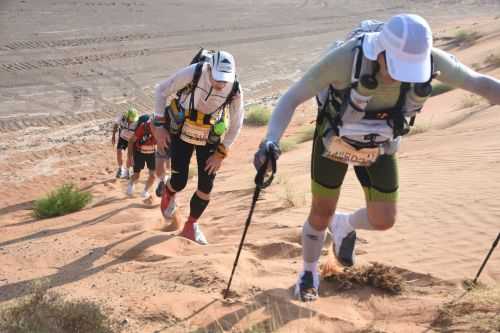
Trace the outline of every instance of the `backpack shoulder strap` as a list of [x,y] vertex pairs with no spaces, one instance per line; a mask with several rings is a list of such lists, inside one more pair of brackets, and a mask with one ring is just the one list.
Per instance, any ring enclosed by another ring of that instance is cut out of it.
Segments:
[[351,83],[353,83],[359,81],[360,76],[361,72],[364,55],[362,46],[364,38],[364,35],[360,35],[362,36],[358,37],[358,41],[357,45],[353,48],[354,57],[353,61],[353,65],[351,75]]
[[239,81],[236,78],[235,81],[233,83],[232,88],[225,101],[224,102],[214,113],[218,111],[218,110],[222,110],[226,108],[229,104],[231,104],[233,100],[237,93],[239,93],[240,89]]
[[238,79],[237,81],[236,79],[233,84],[232,89],[226,99],[226,103],[229,104],[231,103],[233,99],[240,90],[239,83]]
[[189,108],[191,111],[194,110],[194,96],[195,90],[198,84],[202,74],[203,66],[205,62],[198,62],[196,65],[194,74],[193,79],[189,85],[189,89],[191,93],[191,95],[189,103]]
[[199,81],[201,76],[204,62],[198,62],[196,65],[192,81],[189,83],[184,87],[177,91],[177,98],[181,98],[180,97],[184,92],[189,91],[194,91],[194,90],[198,84]]
[[198,84],[199,81],[202,73],[203,65],[206,63],[204,62],[198,62],[196,65],[194,74],[193,79],[191,83],[192,88],[190,89],[194,90]]

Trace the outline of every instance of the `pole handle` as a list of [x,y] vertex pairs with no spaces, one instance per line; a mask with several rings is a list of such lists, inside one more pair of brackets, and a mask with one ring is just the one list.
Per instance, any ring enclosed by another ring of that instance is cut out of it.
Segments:
[[[266,156],[266,160],[258,170],[254,180],[257,187],[261,189],[268,187],[272,182],[277,169],[276,159],[273,151],[267,151]],[[271,164],[271,171],[267,179],[265,178],[268,173],[268,165],[269,161]]]

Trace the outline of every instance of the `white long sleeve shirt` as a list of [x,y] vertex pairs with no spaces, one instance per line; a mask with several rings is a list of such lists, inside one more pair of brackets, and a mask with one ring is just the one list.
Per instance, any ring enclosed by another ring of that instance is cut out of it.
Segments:
[[[198,84],[194,90],[194,109],[204,114],[211,114],[217,110],[226,100],[232,89],[233,84],[227,84],[221,91],[217,91],[211,86],[209,75],[210,75],[209,64],[205,63],[202,68],[202,72]],[[178,71],[168,78],[157,85],[155,89],[155,116],[163,117],[164,111],[168,98],[174,95],[179,90],[191,83],[194,77],[196,63]],[[243,98],[242,90],[240,85],[240,91],[235,95],[229,107],[229,117],[230,121],[229,128],[222,141],[225,147],[228,149],[237,137],[242,126],[244,117]],[[180,103],[185,110],[188,110],[191,97],[191,93],[184,93],[180,98]]]

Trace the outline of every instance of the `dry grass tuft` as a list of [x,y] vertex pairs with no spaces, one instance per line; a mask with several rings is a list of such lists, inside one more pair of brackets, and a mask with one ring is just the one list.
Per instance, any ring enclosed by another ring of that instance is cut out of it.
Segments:
[[471,279],[467,279],[462,282],[462,286],[463,286],[465,290],[470,291],[477,288],[485,288],[486,286],[482,283],[479,281],[475,282]]
[[279,184],[283,186],[283,197],[285,205],[288,208],[298,207],[302,207],[306,205],[306,197],[305,193],[301,187],[297,187],[297,184],[293,183],[291,179],[287,176],[279,175],[276,180],[276,184]]
[[27,333],[38,332],[42,333],[46,332],[55,333],[80,332],[107,333],[117,332],[112,329],[110,322],[95,303],[88,301],[64,301],[60,295],[53,293],[48,293],[46,287],[35,287],[31,295],[12,306],[7,308],[2,308],[0,312],[0,332],[11,333]]
[[280,147],[282,152],[287,152],[292,150],[296,148],[298,144],[313,140],[315,128],[314,125],[305,125],[298,130],[298,132],[280,141]]
[[81,191],[77,189],[76,185],[69,183],[63,185],[42,198],[35,201],[33,208],[33,216],[37,218],[47,218],[65,215],[74,212],[78,211],[87,205],[92,200],[92,196],[90,193]]
[[469,332],[500,332],[500,316],[497,315],[500,313],[500,285],[492,288],[477,284],[462,297],[457,300],[446,303],[440,307],[431,325],[433,327],[443,331],[455,331],[455,328]]
[[271,115],[271,109],[267,106],[256,104],[249,106],[246,112],[245,116],[244,123],[251,126],[262,126],[267,125],[270,119]]
[[460,108],[470,108],[481,104],[484,100],[484,98],[480,96],[476,95],[468,95],[462,99],[460,104]]
[[500,54],[490,54],[485,60],[485,64],[489,67],[491,67],[495,68],[500,67]]
[[372,263],[371,265],[351,268],[346,268],[340,272],[336,272],[332,275],[328,276],[323,272],[324,279],[335,284],[337,290],[350,290],[359,287],[368,286],[393,294],[400,294],[404,288],[404,278],[397,272],[395,268],[378,263]]
[[353,333],[386,333],[383,331],[379,330],[372,327],[368,327],[363,329],[354,331]]
[[430,123],[422,124],[418,124],[417,122],[417,124],[413,126],[410,129],[410,133],[409,131],[408,136],[415,135],[427,132],[428,131],[431,129],[431,125]]
[[453,40],[454,44],[458,44],[460,46],[468,46],[474,44],[478,39],[482,37],[482,36],[479,32],[475,31],[458,30],[456,33]]

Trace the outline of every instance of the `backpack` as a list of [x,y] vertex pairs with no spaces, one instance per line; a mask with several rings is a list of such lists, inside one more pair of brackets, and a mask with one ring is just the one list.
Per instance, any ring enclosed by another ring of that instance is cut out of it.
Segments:
[[145,124],[150,120],[151,116],[148,114],[144,114],[140,116],[137,121],[137,128],[142,124],[144,123],[144,133],[143,137],[139,140],[139,142],[141,145],[148,141],[152,134],[150,131],[150,128]]
[[[348,33],[347,39],[357,38],[359,41],[358,45],[353,49],[354,55],[354,61],[351,76],[351,85],[346,89],[338,90],[332,85],[317,95],[316,99],[318,106],[318,111],[317,124],[322,124],[325,117],[330,125],[330,129],[334,131],[337,136],[339,135],[339,125],[342,125],[343,108],[348,104],[352,105],[349,95],[351,89],[356,89],[359,81],[364,86],[374,90],[378,82],[375,79],[375,75],[378,70],[378,64],[374,61],[366,61],[362,49],[362,41],[366,33],[383,31],[384,22],[373,20],[364,20],[354,29]],[[378,120],[385,119],[389,125],[393,130],[394,138],[407,134],[410,127],[414,125],[416,113],[419,112],[422,106],[411,115],[409,122],[403,113],[399,112],[405,103],[408,91],[412,89],[410,84],[402,82],[399,97],[396,106],[369,114],[364,114],[364,118]],[[432,65],[432,73],[429,82],[414,85],[413,89],[421,89],[426,90],[423,95],[428,96],[432,87],[430,83],[435,76],[434,65]],[[371,71],[363,74],[363,68],[365,68],[366,62],[371,63]],[[337,40],[329,50],[339,47],[345,42]],[[371,145],[374,141],[374,137],[369,138],[368,134],[365,138]],[[332,115],[331,109],[335,110]]]

